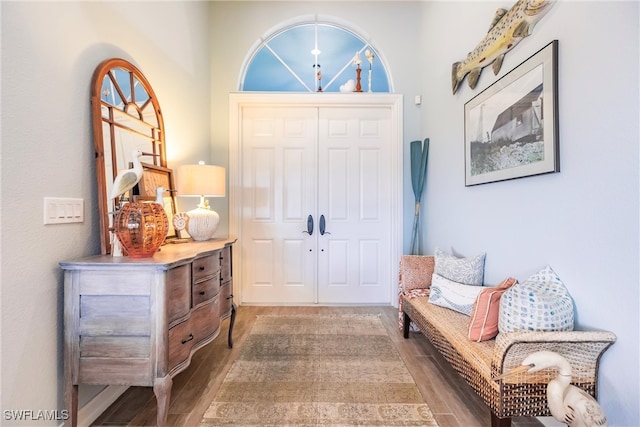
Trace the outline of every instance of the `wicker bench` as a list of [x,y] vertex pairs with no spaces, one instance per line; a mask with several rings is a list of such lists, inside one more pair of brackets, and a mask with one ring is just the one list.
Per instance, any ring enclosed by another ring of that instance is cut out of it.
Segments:
[[518,366],[527,355],[539,350],[550,350],[561,354],[571,363],[573,376],[572,383],[596,397],[599,361],[603,353],[612,345],[616,338],[614,334],[606,331],[539,332],[523,331],[498,334],[497,338],[481,342],[473,342],[467,338],[469,317],[449,309],[437,306],[428,302],[428,293],[434,266],[434,258],[430,256],[403,256],[400,265],[400,322],[405,338],[409,338],[410,326],[412,321],[443,356],[484,401],[491,411],[491,426],[507,427],[511,425],[511,417],[524,417],[551,416],[546,401],[546,384],[558,374],[551,369],[532,374],[515,375],[499,381],[492,380],[497,376]]

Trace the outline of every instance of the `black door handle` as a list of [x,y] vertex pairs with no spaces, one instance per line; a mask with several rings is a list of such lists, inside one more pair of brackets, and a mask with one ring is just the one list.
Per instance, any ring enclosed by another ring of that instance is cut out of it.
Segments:
[[324,229],[326,228],[326,223],[324,215],[321,215],[319,223],[319,228],[321,236],[322,235],[327,234],[332,234]]
[[307,230],[303,231],[303,233],[308,233],[306,234],[312,235],[313,233],[314,223],[312,215],[308,215],[307,222]]

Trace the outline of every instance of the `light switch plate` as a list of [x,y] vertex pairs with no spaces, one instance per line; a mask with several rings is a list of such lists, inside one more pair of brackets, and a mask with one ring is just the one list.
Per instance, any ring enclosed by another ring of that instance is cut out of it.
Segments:
[[67,198],[45,197],[44,200],[44,224],[78,223],[84,221],[84,200],[81,198]]

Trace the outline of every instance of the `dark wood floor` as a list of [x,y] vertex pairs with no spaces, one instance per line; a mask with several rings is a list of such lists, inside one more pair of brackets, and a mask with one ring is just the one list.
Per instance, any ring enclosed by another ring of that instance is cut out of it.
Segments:
[[[421,334],[413,333],[406,341],[397,326],[397,309],[390,307],[282,307],[243,306],[238,309],[234,332],[234,349],[228,349],[226,336],[229,320],[224,320],[220,335],[215,341],[194,354],[191,365],[184,371],[174,377],[168,421],[169,426],[194,426],[198,424],[229,369],[238,356],[240,348],[258,314],[334,314],[339,313],[382,314],[382,320],[410,372],[418,385],[419,389],[441,427],[477,427],[490,426],[490,412],[480,399]],[[152,389],[147,387],[131,387],[95,421],[94,426],[110,426],[117,425],[140,426],[155,425],[156,415],[156,404]],[[534,418],[518,418],[513,421],[513,427],[538,427],[543,425]]]

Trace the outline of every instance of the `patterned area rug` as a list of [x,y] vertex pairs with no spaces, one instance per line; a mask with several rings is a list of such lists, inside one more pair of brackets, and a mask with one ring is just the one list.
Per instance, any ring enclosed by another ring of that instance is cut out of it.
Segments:
[[242,347],[240,356],[231,368],[202,421],[200,426],[437,426],[432,413],[422,398],[415,383],[399,355],[378,316],[369,315],[304,316],[259,316]]

